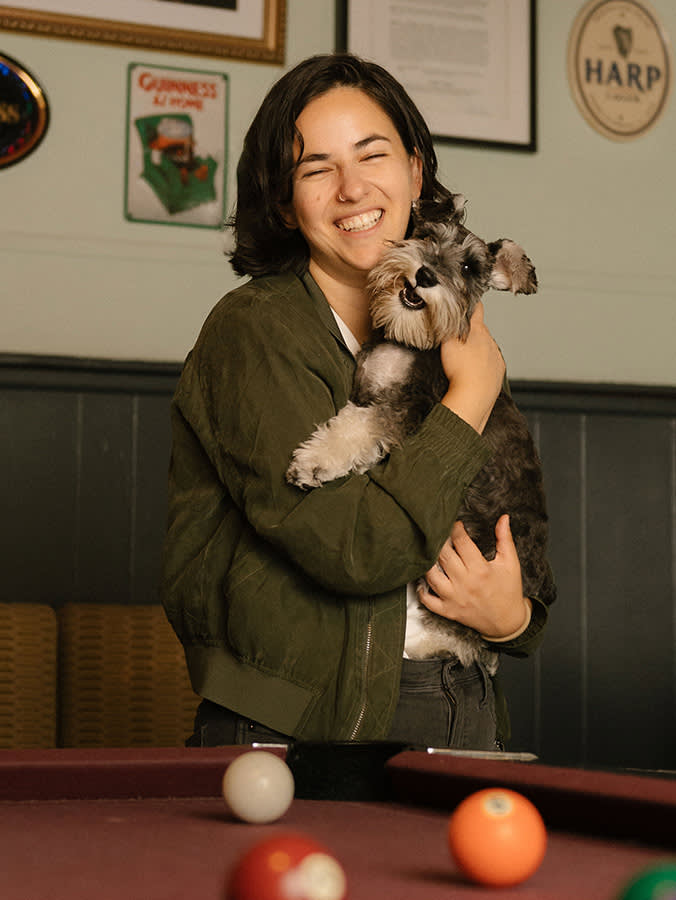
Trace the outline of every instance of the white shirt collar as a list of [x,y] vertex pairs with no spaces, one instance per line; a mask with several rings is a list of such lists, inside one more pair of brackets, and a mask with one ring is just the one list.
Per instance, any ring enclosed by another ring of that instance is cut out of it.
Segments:
[[331,307],[334,316],[344,341],[353,356],[357,354],[361,348],[360,344],[344,321],[340,317],[333,307]]

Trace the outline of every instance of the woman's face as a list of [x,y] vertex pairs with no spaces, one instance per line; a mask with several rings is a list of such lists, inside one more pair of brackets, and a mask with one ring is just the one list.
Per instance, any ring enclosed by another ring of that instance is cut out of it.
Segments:
[[419,197],[422,183],[422,164],[417,155],[409,156],[393,123],[381,107],[360,89],[347,87],[337,87],[311,101],[298,117],[296,124],[303,139],[303,152],[296,146],[297,164],[293,180],[293,197],[285,216],[290,226],[299,228],[310,248],[310,270],[322,287],[329,280],[362,287],[366,274],[380,258],[387,241],[403,239],[409,221],[411,202]]

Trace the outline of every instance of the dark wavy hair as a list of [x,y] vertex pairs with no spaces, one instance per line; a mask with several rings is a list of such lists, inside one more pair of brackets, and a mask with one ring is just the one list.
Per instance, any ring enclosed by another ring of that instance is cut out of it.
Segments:
[[237,170],[237,203],[235,212],[227,224],[234,230],[234,249],[230,254],[231,265],[238,275],[261,276],[301,268],[309,263],[309,249],[300,231],[286,227],[281,211],[292,199],[294,167],[294,140],[303,141],[294,123],[310,101],[338,86],[354,87],[361,90],[380,106],[391,119],[408,154],[417,153],[422,160],[423,180],[421,198],[422,202],[446,199],[451,194],[436,178],[438,164],[429,130],[420,112],[399,82],[383,67],[347,53],[337,53],[311,57],[297,65],[274,84],[263,101],[246,135]]

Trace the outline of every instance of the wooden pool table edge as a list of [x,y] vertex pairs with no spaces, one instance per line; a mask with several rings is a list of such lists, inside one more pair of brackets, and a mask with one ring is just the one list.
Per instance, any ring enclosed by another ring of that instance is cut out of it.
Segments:
[[[649,775],[556,767],[537,763],[433,755],[420,751],[403,751],[385,762],[388,801],[451,811],[466,795],[486,787],[506,787],[524,794],[539,808],[549,828],[645,841],[669,848],[676,848],[676,780]],[[222,777],[227,765],[250,746],[215,748],[185,748],[0,750],[0,801],[36,801],[115,798],[220,797]],[[284,759],[285,748],[277,747],[270,751]]]

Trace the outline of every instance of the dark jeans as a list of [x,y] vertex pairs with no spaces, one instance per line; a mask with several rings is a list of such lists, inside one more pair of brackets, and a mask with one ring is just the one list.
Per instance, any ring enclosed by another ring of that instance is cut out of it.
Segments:
[[[418,661],[404,660],[400,688],[400,696],[388,740],[426,747],[447,747],[459,749],[496,750],[496,728],[495,701],[491,679],[479,663],[465,669],[454,660],[434,660]],[[193,735],[187,740],[187,746],[215,746],[260,743],[287,743],[293,739],[205,699],[198,708]]]
[[185,744],[189,747],[207,747],[259,743],[288,743],[293,739],[288,736],[272,730],[263,725],[207,700],[203,700],[198,707],[194,725],[194,731]]
[[483,750],[497,750],[495,698],[491,679],[484,667],[477,663],[464,669],[456,660],[435,660],[420,661],[404,660],[400,688],[400,696],[388,739],[426,747]]

